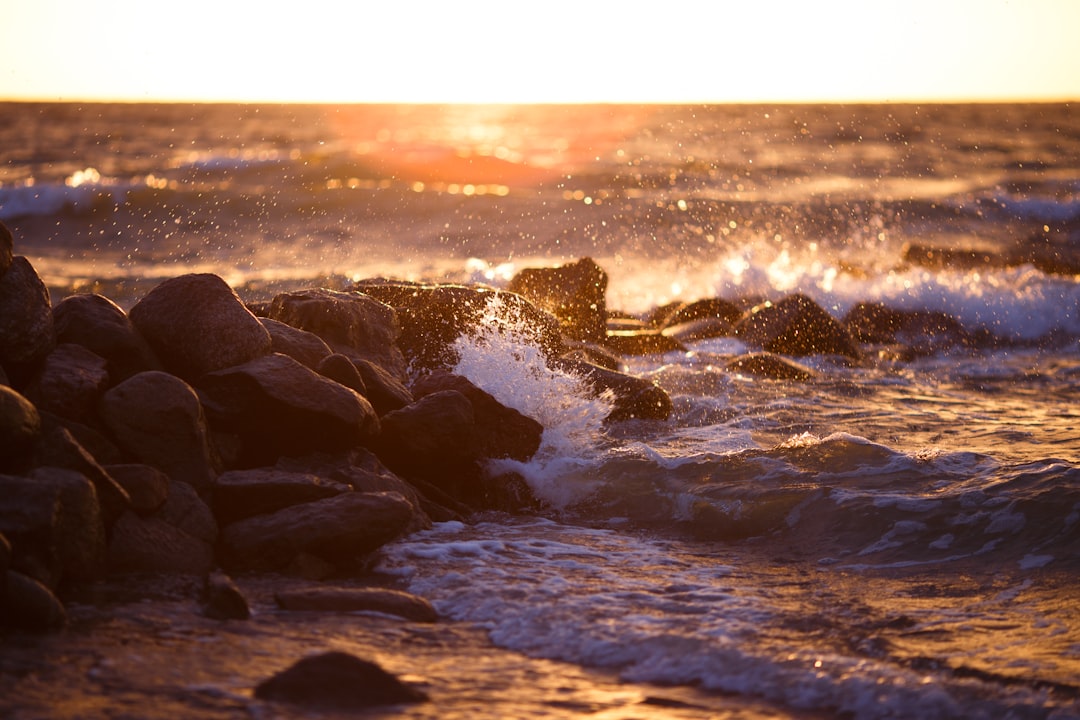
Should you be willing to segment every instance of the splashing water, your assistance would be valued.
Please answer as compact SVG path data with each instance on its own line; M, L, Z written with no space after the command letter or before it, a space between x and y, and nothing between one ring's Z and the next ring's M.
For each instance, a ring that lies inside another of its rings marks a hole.
M589 469L599 462L606 438L602 422L611 413L613 401L610 394L596 395L579 376L548 367L542 350L533 340L526 320L497 294L491 298L473 331L458 338L454 347L460 358L454 370L493 396L500 402L540 422L544 429L540 447L533 459L526 463L510 460L493 461L493 470L520 472L540 498L560 508L578 501L594 489L594 481L587 479Z

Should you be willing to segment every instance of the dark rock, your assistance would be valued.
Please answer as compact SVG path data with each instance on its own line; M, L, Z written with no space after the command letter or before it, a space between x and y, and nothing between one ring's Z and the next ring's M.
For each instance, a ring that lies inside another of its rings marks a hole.
M4 593L0 597L0 623L9 628L24 632L47 632L63 628L67 622L67 613L63 606L50 589L37 580L21 573L9 570L4 575Z
M414 395L419 399L436 392L451 390L459 392L467 398L472 406L475 426L475 442L469 452L478 458L487 459L509 458L525 462L530 459L539 448L544 427L535 420L524 415L515 409L504 406L490 394L478 387L465 377L443 371L437 371L419 379L413 387Z
M933 311L906 311L890 308L882 304L862 302L855 305L844 317L844 323L854 337L864 343L891 345L896 344L907 346L913 356L926 355L969 344L970 339L960 322L946 313Z
M486 288L454 285L438 285L434 286L373 280L356 283L354 288L395 308L401 325L401 334L398 343L407 358L416 370L449 369L456 365L460 358L453 345L460 336L474 333L481 324L485 329L504 332L513 329L540 348L547 357L555 357L563 351L559 323L553 315L539 309L520 295Z
M285 702L318 709L353 711L375 706L420 702L428 700L424 693L406 685L374 663L357 658L343 652L330 652L306 658L259 684L254 691L255 697L264 700Z
M624 366L622 359L616 354L607 348L588 343L567 342L565 351L561 357L583 361L619 372Z
M817 354L830 354L858 358L859 352L853 339L844 327L811 299L804 295L794 293L775 304L768 302L753 308L738 322L735 329L737 337L750 346L779 354L798 356Z
M933 269L968 269L998 267L1005 267L1004 257L997 253L989 250L954 248L943 248L917 243L909 243L903 247L901 257L903 262Z
M127 493L131 502L131 509L139 515L149 515L160 509L168 497L170 478L162 471L149 465L141 464L115 464L106 466L105 470Z
M339 292L323 289L313 289L300 292L280 294L273 299L270 309L270 317L292 326L319 335L335 352L369 360L382 367L396 377L404 379L406 371L405 361L397 344L400 329L396 315L392 309L376 299L362 294Z
M216 570L208 575L204 584L203 597L204 606L203 611L205 616L213 619L224 620L245 620L250 618L251 614L249 605L246 598L232 579L220 570Z
M179 529L187 534L212 546L217 541L219 528L212 511L190 484L170 478L166 500L154 516Z
M1043 230L1023 239L1017 241L1007 254L1010 265L1030 264L1047 274L1072 275L1080 274L1080 220L1073 218L1072 220L1045 225Z
M55 344L55 334L48 290L28 260L20 255L14 258L9 268L0 278L0 364L15 388L19 388L32 377Z
M355 359L354 364L360 375L366 389L365 395L371 403L377 414L381 417L391 411L399 409L413 402L414 398L404 384L381 367L367 360L361 359Z
M0 472L22 472L30 468L35 447L41 432L41 418L35 406L25 397L13 389L5 385L0 385Z
M335 353L325 357L315 369L319 374L363 396L367 397L367 388L355 364L345 355Z
M271 338L271 352L280 353L291 357L299 362L312 369L317 369L319 363L333 352L323 339L313 333L293 327L283 322L266 317L259 317L260 321L270 334Z
M665 391L653 382L598 366L575 358L566 357L557 359L553 365L566 372L582 377L598 395L609 390L615 398L612 411L607 418L608 422L632 419L667 419L671 414L673 407L670 397Z
M605 341L606 347L621 355L632 355L636 356L667 353L668 352L685 352L686 349L679 340L674 337L654 331L609 331Z
M100 416L118 445L131 458L158 468L174 479L189 483L200 491L208 489L214 474L211 464L206 424L202 406L194 390L178 377L159 371L147 371L135 375L107 391L102 398Z
M91 427L62 416L51 415L57 424L66 429L75 442L99 463L104 464L118 464L124 462L124 454L115 443L106 435L107 431L99 416L95 423L96 427ZM51 414L45 414L43 420Z
M113 528L108 551L109 572L113 574L142 573L157 573L191 575L204 575L215 567L214 547L204 540L194 537L158 516L141 517L131 511L121 516Z
M95 491L89 480L75 472L54 468L37 468L31 477L0 476L0 532L10 540L14 555L13 567L54 588L64 579L91 580L102 577L105 566L105 527L102 521Z
M212 274L192 274L169 279L156 286L129 311L129 318L163 363L166 369L187 380L194 380L207 373L242 364L269 353L271 344L270 334L256 317L245 307L236 294L220 277Z
M0 278L9 269L13 261L14 239L12 234L5 224L0 221Z
M806 381L815 377L815 373L810 369L774 354L763 352L743 355L725 364L725 369L729 371L746 374L778 380Z
M139 372L162 369L161 364L146 341L137 331L122 309L106 297L94 294L76 294L63 299L52 310L57 339L58 343L77 344L106 360L111 382L118 383Z
M438 615L431 603L416 595L392 589L376 588L317 587L304 589L282 591L275 594L275 600L281 608L293 611L343 612L377 612L399 616L413 621L430 623L437 621Z
M729 337L735 334L734 325L726 320L718 318L700 318L666 326L661 332L664 335L672 338L683 344L720 337Z
M57 345L45 359L42 369L27 386L26 395L42 410L83 423L94 420L99 398L109 385L109 377L106 360L77 344L64 343Z
M214 483L212 494L214 514L220 524L225 525L253 516L277 511L290 506L334 496L350 490L348 486L311 474L285 471L274 468L257 468L246 470L235 470L221 474Z
M117 483L97 461L73 436L59 418L45 412L42 416L42 431L34 452L34 465L41 467L47 466L72 470L89 479L95 488L106 529L110 528L117 518L130 507L131 501L125 489Z
M519 272L509 283L508 290L523 296L541 308L552 313L558 318L563 334L574 340L603 343L605 338L607 316L606 307L607 273L590 258L582 258L577 262L553 268L526 268Z
M0 532L0 574L5 573L10 567L12 556L12 546L6 537ZM4 589L0 585L0 595L1 597Z
M719 298L709 298L670 307L669 312L664 313L660 321L661 326L666 328L675 325L701 320L720 320L732 325L742 317L743 311L740 306L730 301Z
M396 493L368 493L351 492L241 520L223 528L220 540L221 561L226 568L269 571L283 569L300 553L309 553L335 564L351 562L399 536L412 520L414 509L407 499Z
M238 434L244 441L243 463L250 466L270 464L282 454L302 454L318 450L335 451L370 441L379 433L379 419L370 403L358 393L323 377L288 356L272 354L241 365L205 375L200 382L208 415L217 429Z

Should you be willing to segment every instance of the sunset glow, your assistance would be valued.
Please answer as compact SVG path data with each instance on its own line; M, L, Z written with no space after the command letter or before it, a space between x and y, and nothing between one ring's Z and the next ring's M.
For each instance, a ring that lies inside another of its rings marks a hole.
M1003 1L956 0L879 4L843 1L748 3L686 3L629 7L624 4L553 2L506 5L492 2L355 4L310 2L284 10L202 0L176 5L117 0L103 5L45 0L11 4L6 13L7 40L0 52L0 99L85 100L89 99L326 102L688 102L1074 99L1080 96L1080 63L1073 39L1080 22L1080 4L1065 0Z

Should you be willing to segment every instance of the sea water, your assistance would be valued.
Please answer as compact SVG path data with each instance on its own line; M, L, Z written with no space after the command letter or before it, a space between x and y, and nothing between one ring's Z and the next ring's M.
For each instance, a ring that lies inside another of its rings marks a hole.
M1070 105L688 106L262 106L9 104L3 107L0 215L54 294L97 290L128 307L158 279L196 270L216 272L253 300L314 282L335 287L370 276L505 285L518 269L592 257L609 273L608 309L636 315L673 301L720 296L746 305L802 292L839 319L860 301L949 314L979 343L954 343L930 335L911 339L915 353L873 347L857 362L826 356L798 358L814 377L801 382L769 380L725 368L745 347L734 337L691 342L684 351L626 359L626 370L659 383L674 400L671 419L605 423L610 401L587 392L579 378L546 368L513 317L495 304L483 328L458 340L459 373L545 425L541 449L530 463L502 463L525 477L545 507L534 516L484 515L471 524L444 523L385 548L378 569L433 602L444 617L481 630L501 650L617 673L625 682L697 687L710 694L758 699L783 712L864 717L1076 717L1080 711L1080 280L1080 120ZM1054 264L1023 252L1051 249Z

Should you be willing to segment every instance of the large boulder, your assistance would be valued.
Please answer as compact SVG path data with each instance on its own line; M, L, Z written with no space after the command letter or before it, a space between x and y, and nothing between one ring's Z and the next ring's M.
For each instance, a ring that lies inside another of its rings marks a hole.
M334 352L322 338L311 332L299 329L280 321L269 318L259 317L260 321L270 334L271 338L271 351L287 355L291 357L312 369L316 369L322 360Z
M101 401L100 416L117 444L131 459L156 467L175 479L189 483L200 491L208 489L214 474L210 456L206 422L202 406L195 391L180 378L160 371L147 371L135 375L106 392Z
M170 479L163 471L149 465L134 463L107 465L104 470L124 489L130 499L130 509L137 514L144 516L153 514L163 506L169 495Z
M634 419L668 419L673 409L673 404L667 392L653 382L624 373L594 364L579 357L567 356L558 359L553 363L554 367L583 378L598 396L609 392L613 399L613 407L606 420L611 422Z
M212 494L212 503L215 516L221 524L225 525L254 516L274 512L295 505L335 496L351 490L348 485L323 478L314 474L281 470L276 468L253 468L222 473L215 481Z
M162 366L146 341L138 332L122 309L109 299L98 294L76 294L62 299L52 310L57 342L79 345L105 359L112 384L118 383L139 372L150 370L161 370Z
M333 651L305 658L262 682L255 689L254 694L259 700L283 702L314 710L353 714L372 707L427 701L424 693L405 684L373 662L364 660L340 651Z
M45 359L41 370L26 388L26 394L39 409L83 423L93 422L100 397L107 388L110 380L106 360L80 345L64 343L58 345Z
M320 500L293 506L271 513L254 516L225 526L220 535L220 560L226 568L238 570L272 571L287 568L300 553L310 554L335 564L347 566L400 535L412 520L414 509L407 499L396 493L369 493L349 492Z
M421 597L408 593L387 588L318 586L299 589L285 590L275 593L275 600L279 607L292 611L327 612L376 612L394 615L418 622L436 622L439 616L430 602Z
M860 354L856 344L847 329L810 298L801 294L793 294L776 303L766 302L751 309L735 326L736 336L751 347L783 355L800 356L819 354L837 355L858 358Z
M108 567L111 574L152 573L192 575L203 575L212 570L216 564L213 545L202 539L195 537L158 516L142 516L130 512L123 515L114 526L108 547Z
M743 309L738 305L730 301L720 298L707 298L690 302L680 303L664 308L656 320L660 327L665 328L684 323L700 320L721 320L733 325L743 316Z
M41 432L41 417L36 407L24 396L6 385L0 385L0 472L21 472L29 468L35 447Z
M925 355L970 343L970 338L960 322L954 317L943 312L920 310L908 311L891 308L880 303L863 302L855 304L842 321L854 337L861 342L873 344L901 344L917 355Z
M557 319L549 313L538 308L520 295L488 288L453 285L426 285L373 279L356 282L354 289L388 304L396 310L401 327L401 334L398 343L410 364L417 370L448 369L456 365L460 358L453 346L460 336L472 333L482 324L487 329L498 329L504 324L538 346L549 357L557 356L562 350L561 332Z
M574 340L601 343L605 340L607 318L606 309L606 294L608 279L606 272L590 258L583 258L574 263L552 268L525 268L513 277L508 287L509 291L522 295L541 308L552 313L558 318L563 334Z
M13 258L9 268L0 277L0 365L15 388L19 388L33 375L55 344L55 334L48 290L26 257L18 256Z
M401 330L393 309L374 298L362 294L321 289L311 289L299 292L280 294L273 299L269 311L270 318L318 335L335 351L351 357L370 360L398 378L404 378L406 371L405 361L396 343Z
M129 311L129 319L147 341L167 370L187 380L194 380L206 373L241 364L270 353L271 341L270 334L221 277L211 274L190 274L166 280L154 288Z
M204 375L199 384L210 421L221 430L238 434L244 443L239 462L249 466L269 464L281 455L300 454L318 450L334 451L365 443L379 433L379 419L371 405L363 396L318 374L290 357L274 353L237 366Z

